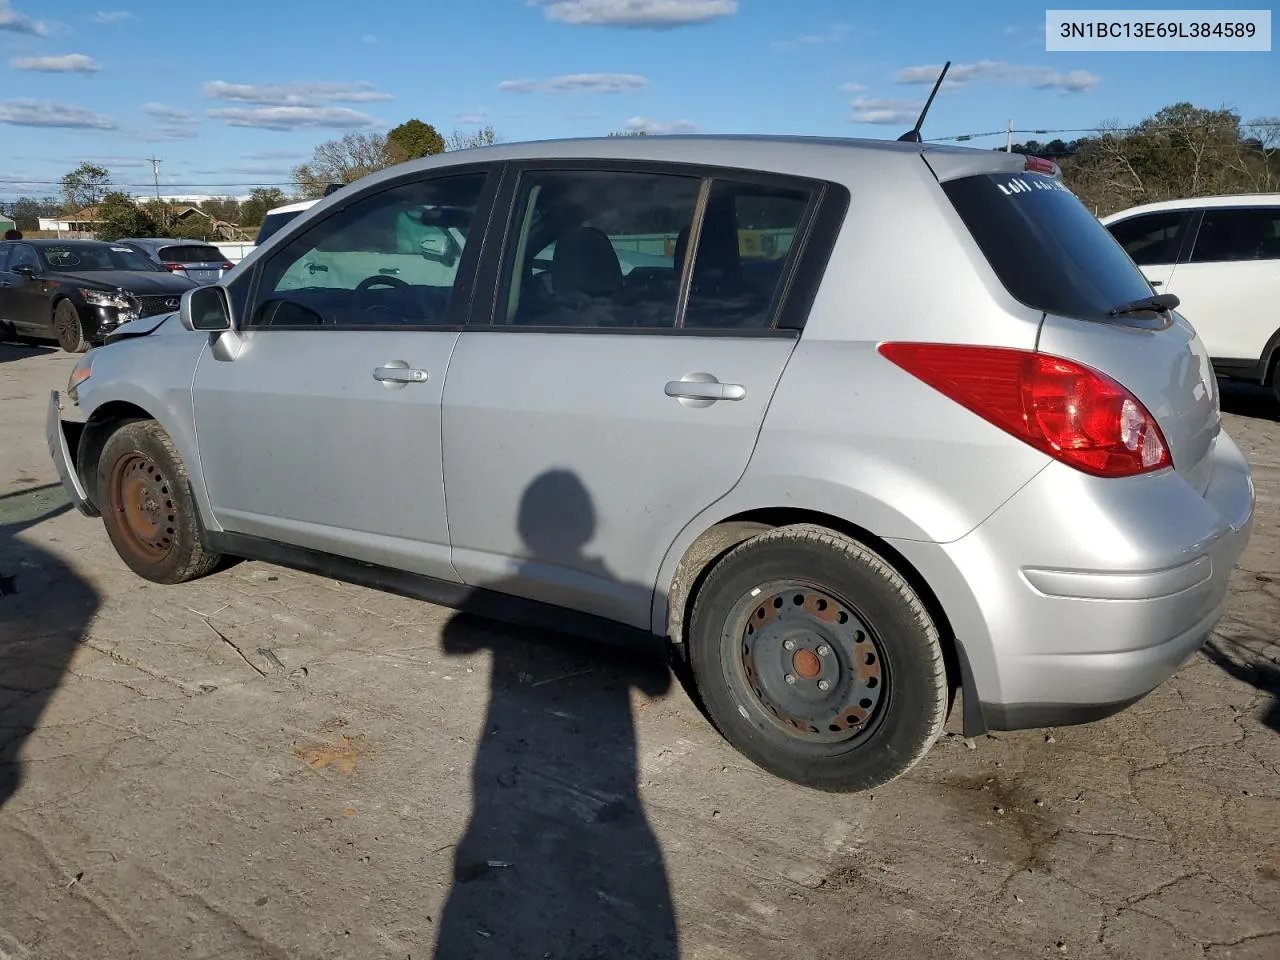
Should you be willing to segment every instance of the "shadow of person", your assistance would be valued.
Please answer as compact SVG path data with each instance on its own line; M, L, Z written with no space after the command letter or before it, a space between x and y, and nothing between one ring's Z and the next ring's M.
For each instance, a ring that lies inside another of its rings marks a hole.
M26 740L35 729L49 701L58 686L98 606L99 594L60 559L16 535L71 508L57 484L0 496L0 811L18 790L22 779L20 756Z
M566 637L507 627L471 615L466 604L444 629L445 653L459 655L487 648L492 654L490 696L473 763L473 815L455 851L453 881L441 918L435 953L437 960L551 957L566 960L678 957L676 920L661 850L647 820L637 790L637 745L629 695L633 685L651 697L665 693L671 685L667 664L621 647L573 642ZM608 577L606 565L583 552L596 530L591 496L573 473L551 470L526 488L517 524L531 563L557 563L564 571Z

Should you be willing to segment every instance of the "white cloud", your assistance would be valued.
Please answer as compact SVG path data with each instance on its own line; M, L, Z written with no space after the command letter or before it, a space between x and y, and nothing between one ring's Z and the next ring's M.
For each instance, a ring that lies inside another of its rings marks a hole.
M88 162L108 167L129 168L150 166L149 161L135 157L94 156L83 158Z
M184 109L170 107L161 103L149 102L142 105L143 111L160 123L170 125L188 125L196 123L197 119L191 112Z
M209 99L266 106L311 107L332 103L365 103L393 100L392 95L377 90L371 82L358 82L304 81L270 84L237 84L215 79L204 84L203 95Z
M6 31L34 36L48 36L50 32L50 25L44 22L35 20L13 9L9 0L0 0L0 31Z
M605 73L588 73L556 76L544 81L531 79L505 80L497 84L497 90L505 92L530 93L538 92L553 93L577 92L582 93L613 93L637 90L646 86L649 82L646 77L633 74Z
M876 124L913 124L917 118L923 102L891 98L875 98L857 97L849 103L853 111L849 118L850 122Z
M954 89L970 83L994 83L1007 85L1028 86L1038 89L1059 89L1071 92L1089 91L1100 82L1099 76L1084 70L1062 71L1054 68L1013 65L1006 62L985 60L970 64L953 65L948 71L943 87ZM908 67L898 72L896 79L898 83L933 85L942 69L942 64Z
M460 113L455 116L455 122L467 125L478 125L486 123L488 119L487 111L481 109Z
M97 11L90 19L95 23L104 25L117 24L134 18L133 14L128 11L116 10L114 11Z
M9 61L9 65L16 70L56 73L94 73L100 70L98 63L89 56L81 54L67 54L62 55L15 57Z
M184 140L197 138L200 134L193 128L167 127L162 126L142 137L146 142L162 142Z
M857 93L864 92L868 89L865 85L856 83L845 83L840 86L839 91L847 93Z
M546 18L568 24L633 28L665 29L704 23L736 14L739 6L737 0L526 0L531 5L542 7Z
M263 150L245 154L246 159L253 160L289 160L302 159L302 155L296 151L284 150Z
M117 129L117 123L112 118L97 114L88 109L56 101L28 99L17 99L0 102L0 122L16 126L111 130Z
M208 117L226 120L229 125L281 131L327 128L332 129L355 129L379 126L379 121L373 117L350 108L311 106L287 106L282 105L250 108L225 108L206 111Z
M847 37L851 29L848 24L836 23L825 28L820 32L804 35L787 40L779 41L774 44L775 48L792 49L798 47L839 43Z
M637 116L627 120L624 125L625 130L631 132L641 132L655 135L689 133L697 130L697 124L689 120L661 121Z

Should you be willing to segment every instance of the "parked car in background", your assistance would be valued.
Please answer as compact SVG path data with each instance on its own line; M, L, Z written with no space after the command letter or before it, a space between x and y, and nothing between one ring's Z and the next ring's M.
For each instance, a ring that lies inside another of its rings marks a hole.
M282 228L302 213L318 203L321 198L314 198L273 208L267 211L255 240L255 245L260 245Z
M1137 206L1102 218L1103 223L1124 247L1157 291L1175 294L1180 301L1179 311L1191 322L1206 346L1218 375L1270 385L1280 399L1280 193L1183 199Z
M65 411L56 392L47 408L47 442L65 489L83 513L100 516L119 557L143 579L172 584L212 573L225 555L281 563L482 613L585 634L671 641L720 733L764 770L824 790L868 789L904 774L930 750L960 689L965 734L1086 722L1116 713L1157 687L1203 644L1224 610L1230 575L1252 532L1254 494L1246 459L1222 428L1215 380L1199 337L1042 159L916 142L717 136L508 144L416 160L361 179L267 239L222 282L187 292L179 315L134 321L73 368ZM624 271L618 250L643 247L654 260Z
M222 251L212 244L197 241L157 238L131 238L118 241L119 245L131 247L170 272L187 278L198 284L206 284L216 282L234 266Z
M0 242L0 332L12 337L55 340L67 352L82 352L104 340L107 334L126 321L178 310L181 295L196 285L185 277L170 273L130 246L97 241L71 241L36 239Z

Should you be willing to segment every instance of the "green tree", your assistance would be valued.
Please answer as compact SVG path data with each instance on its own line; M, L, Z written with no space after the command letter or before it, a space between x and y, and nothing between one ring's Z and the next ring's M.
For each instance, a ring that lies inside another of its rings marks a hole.
M112 191L104 195L98 203L99 224L96 233L97 239L109 241L125 238L154 236L160 233L159 226L146 209L138 204L134 198L120 191Z
M267 211L273 208L287 204L291 200L279 188L271 187L259 187L251 190L249 199L241 204L240 213L240 226L246 226L255 227L261 224Z
M102 201L110 186L110 176L108 170L103 167L85 162L62 178L61 185L64 213L71 214Z
M43 217L52 217L57 215L59 208L59 202L53 197L37 198L24 196L19 198L9 205L8 210L9 215L15 222L18 229L25 232L37 230L39 226L39 219Z
M454 151L491 145L501 142L501 138L490 124L473 131L461 131L455 130L447 140L445 146L448 151Z
M239 225L241 214L241 202L231 197L217 197L205 201L200 204L200 208L216 220Z
M417 119L413 118L390 130L386 136L388 158L397 163L445 152L447 148L445 140L434 126Z

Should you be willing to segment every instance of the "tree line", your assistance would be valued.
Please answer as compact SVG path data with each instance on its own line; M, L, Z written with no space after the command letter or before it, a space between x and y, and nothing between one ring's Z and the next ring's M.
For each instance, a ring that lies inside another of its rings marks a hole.
M1229 109L1203 109L1183 101L1164 108L1130 128L1106 123L1096 135L1070 140L1030 141L1013 145L1013 151L1053 159L1061 168L1064 183L1099 217L1138 205L1172 199L1248 193L1269 193L1280 189L1280 119L1265 118L1243 123L1239 114Z

